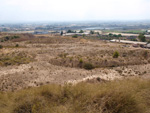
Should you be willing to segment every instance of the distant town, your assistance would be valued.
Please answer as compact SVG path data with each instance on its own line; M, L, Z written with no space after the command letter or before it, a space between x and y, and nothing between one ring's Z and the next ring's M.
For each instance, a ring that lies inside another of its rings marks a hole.
M134 22L128 21L130 22L64 22L48 23L44 23L38 24L34 23L26 24L28 23L8 24L0 24L0 32L5 33L12 33L17 34L23 33L39 35L46 34L53 36L71 36L75 38L80 37L92 38L96 38L102 40L109 40L113 42L118 39L121 40L128 40L126 41L120 41L118 42L127 43L127 41L136 41L140 42L139 37L138 39L139 34L143 34L144 35L146 39L141 42L150 42L150 22L148 21L132 21ZM133 44L138 44L134 42L133 42Z

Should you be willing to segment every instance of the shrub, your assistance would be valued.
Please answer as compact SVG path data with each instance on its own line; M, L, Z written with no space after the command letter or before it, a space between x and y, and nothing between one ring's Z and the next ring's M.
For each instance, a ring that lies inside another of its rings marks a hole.
M19 47L19 44L16 44L16 47Z
M81 59L80 58L79 63L83 63L83 60Z
M144 58L148 58L148 51L144 51L143 56Z
M5 39L3 40L7 41L11 38L8 36L7 36L3 38Z
M146 36L145 38L144 34L140 33L142 34L139 34L138 39L143 42L147 41L146 40Z
M0 49L4 48L2 47L4 46L0 45Z
M85 68L83 69L90 70L94 69L94 66L90 63L85 63L83 67Z
M118 58L119 56L119 52L117 51L115 51L113 55L113 58Z
M77 35L73 35L72 38L78 38L78 36Z

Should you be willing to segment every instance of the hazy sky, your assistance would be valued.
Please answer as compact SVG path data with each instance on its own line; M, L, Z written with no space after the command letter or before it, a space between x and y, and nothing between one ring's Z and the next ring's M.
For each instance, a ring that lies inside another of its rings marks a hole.
M0 22L15 22L28 21L26 22L33 21L73 21L94 20L146 20L150 19L150 0L0 0Z

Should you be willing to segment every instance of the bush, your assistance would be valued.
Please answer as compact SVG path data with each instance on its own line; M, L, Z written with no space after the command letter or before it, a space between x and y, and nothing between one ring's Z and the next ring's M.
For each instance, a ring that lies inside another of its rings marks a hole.
M19 47L19 44L16 44L16 47Z
M83 67L85 68L83 69L90 70L94 69L94 66L90 63L85 63Z
M83 60L81 59L80 58L79 63L83 63Z
M148 51L144 51L143 56L144 58L148 58Z
M77 35L73 35L72 38L78 38L78 36Z
M4 48L2 47L4 46L0 45L0 49Z
M145 38L144 34L140 33L142 34L139 34L138 38L141 42L145 42L146 40L146 36Z
M117 51L115 51L113 55L113 58L118 58L119 56L119 52Z

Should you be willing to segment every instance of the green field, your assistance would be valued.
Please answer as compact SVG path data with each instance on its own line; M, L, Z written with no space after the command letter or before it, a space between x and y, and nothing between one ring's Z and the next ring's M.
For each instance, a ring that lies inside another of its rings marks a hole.
M137 34L144 33L146 31L138 30L103 30L104 33L114 32L115 33L126 33Z

